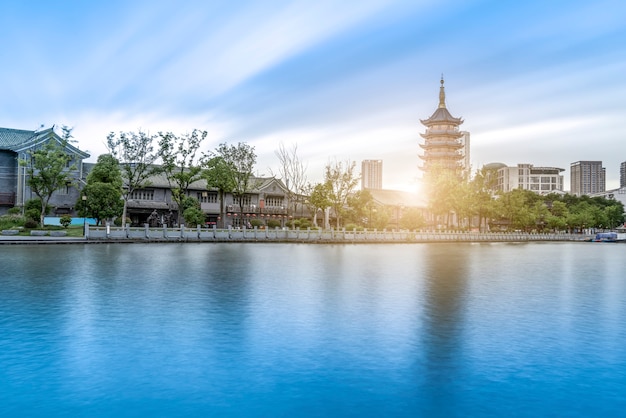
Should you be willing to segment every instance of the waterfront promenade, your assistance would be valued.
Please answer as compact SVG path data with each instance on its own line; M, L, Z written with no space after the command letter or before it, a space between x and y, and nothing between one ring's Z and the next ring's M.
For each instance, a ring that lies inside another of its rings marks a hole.
M87 226L85 237L33 236L10 236L0 235L0 244L103 243L115 243L152 242L156 243L177 242L264 242L325 243L409 243L432 242L504 242L583 241L592 236L581 234L549 233L497 232L482 233L446 231L446 232L395 230L369 230L362 231L332 230L249 229L183 228L117 227L99 227Z

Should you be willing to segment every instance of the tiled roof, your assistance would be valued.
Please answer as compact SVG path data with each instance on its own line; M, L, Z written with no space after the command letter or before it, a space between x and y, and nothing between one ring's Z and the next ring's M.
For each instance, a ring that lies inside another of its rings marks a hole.
M19 147L20 148L25 144L34 140L37 136L35 131L21 130L4 128L0 128L0 149L7 150L14 150Z
M22 130L6 128L0 128L0 150L8 150L16 152L26 149L41 142L54 138L60 141L60 137L54 132L54 128L47 129L38 131ZM89 154L77 148L70 144L66 145L72 152L85 158L89 157Z
M273 192L280 193L284 193L286 189L282 180L271 177L258 177L252 176L250 180L251 192L262 192L269 193ZM165 173L152 174L148 179L149 185L145 188L169 188L175 185L170 186L170 184ZM207 188L207 184L205 179L201 179L189 185L189 190L200 190L215 189L213 188ZM85 176L92 170L96 163L84 163L83 165ZM269 189L273 185L277 186L275 188Z
M448 123L456 125L459 125L463 123L462 118L457 118L452 116L446 108L438 108L429 118L424 120L420 120L422 124L427 126L438 123Z

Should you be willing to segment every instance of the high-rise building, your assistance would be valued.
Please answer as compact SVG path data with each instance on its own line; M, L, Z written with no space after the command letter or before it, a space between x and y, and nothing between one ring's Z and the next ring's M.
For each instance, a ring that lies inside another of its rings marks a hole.
M496 170L497 180L497 189L504 192L508 192L514 189L521 189L530 190L538 194L545 194L563 191L563 176L561 172L566 171L562 168L552 167L535 167L531 164L519 164L514 167L510 167L503 165L490 164Z
M626 186L626 161L620 164L620 188L625 188Z
M578 196L584 195L588 195L605 191L605 185L606 171L604 167L602 167L602 161L579 161L570 164L570 192Z
M374 189L378 190L382 189L382 160L362 160L361 171L362 189Z
M419 146L424 150L424 154L419 157L424 161L422 169L426 174L434 168L451 170L457 172L464 170L469 170L469 132L459 131L459 127L464 121L460 118L453 117L447 109L445 100L444 80L442 76L439 97L439 103L438 107L432 115L427 119L419 121L426 127L426 132L420 135L426 140Z

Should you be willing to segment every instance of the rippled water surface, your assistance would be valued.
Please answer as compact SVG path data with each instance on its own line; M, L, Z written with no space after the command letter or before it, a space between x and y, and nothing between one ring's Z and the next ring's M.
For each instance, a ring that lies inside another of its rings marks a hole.
M626 409L626 245L593 243L313 245L275 244L137 244L25 246L0 246L0 416L542 416L620 416Z

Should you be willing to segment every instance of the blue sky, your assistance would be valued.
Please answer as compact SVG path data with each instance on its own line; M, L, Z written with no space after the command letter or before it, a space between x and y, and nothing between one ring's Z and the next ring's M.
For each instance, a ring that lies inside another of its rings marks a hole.
M275 152L281 142L287 146L297 145L299 155L308 165L310 182L322 181L323 166L332 161L355 161L359 167L362 159L382 159L384 188L414 190L419 185L422 120L428 118L437 107L440 74L445 76L447 105L452 114L465 120L462 128L471 133L471 159L474 169L491 162L563 167L568 189L570 163L580 160L603 160L607 173L607 188L619 187L619 163L626 160L624 124L626 117L626 3L619 1L380 1L376 0L342 1L72 1L3 1L0 5L0 127L25 129L64 124L72 126L80 148L91 152L93 161L106 150L103 142L110 131L188 132L196 128L210 132L204 150L209 151L222 142L253 144L258 155L257 173L279 172Z

